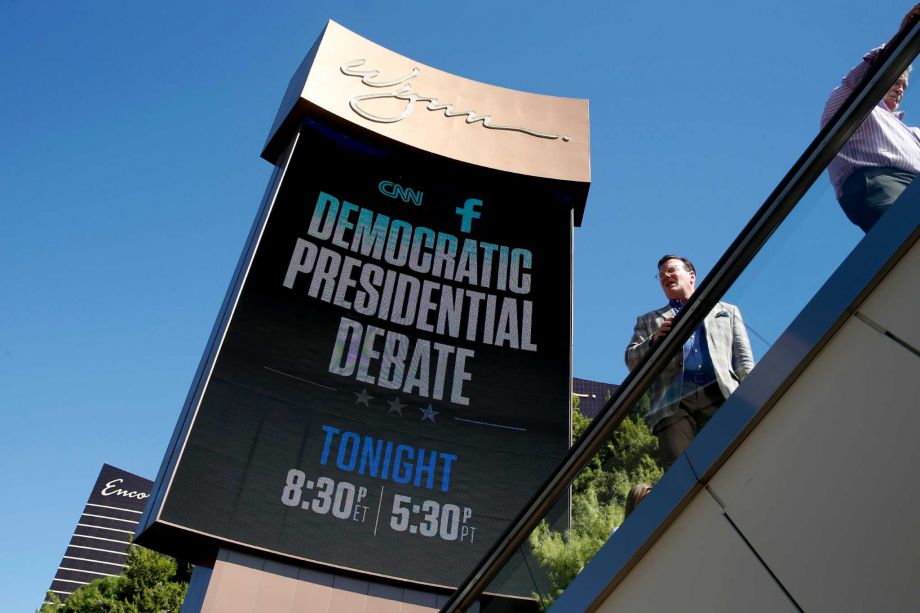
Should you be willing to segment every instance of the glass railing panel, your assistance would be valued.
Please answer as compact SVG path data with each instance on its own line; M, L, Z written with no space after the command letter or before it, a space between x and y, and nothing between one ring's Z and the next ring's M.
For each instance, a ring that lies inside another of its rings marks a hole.
M518 550L515 557L526 562L533 579L532 602L493 598L482 600L482 611L535 610L549 607L608 539L617 537L616 531L625 518L629 491L639 495L649 492L663 474L669 458L660 445L654 427L667 420L649 423L650 411L654 411L655 398L661 399L669 386L673 388L670 401L683 410L685 403L691 405L696 388L681 380L666 382L672 369L665 369L587 464L571 484L571 521L569 526L555 527L545 520L528 537L527 544ZM735 308L716 305L703 326L720 326L718 319L727 313L732 320L736 311L743 317L743 327L754 367L862 238L864 233L849 222L841 211L826 175L822 175L786 218L720 301ZM737 367L738 349L727 336L725 345L709 346L711 352L727 351L741 379L748 374ZM704 429L710 415L690 411L696 435ZM575 410L573 420L576 437L584 431L590 421ZM681 345L671 360L687 361L687 349ZM722 390L710 381L717 397ZM485 592L501 593L497 586Z
M512 599L493 596L503 593L504 577L501 573L480 599L480 611L523 611L546 610L609 539L614 539L626 516L627 504L632 512L641 513L634 500L628 503L631 489L640 502L664 473L668 458L659 447L659 437L649 419L657 399L682 409L696 388L681 379L673 380L674 368L668 368L646 389L640 401L628 411L613 432L570 484L571 516L566 526L545 518L513 556L516 569L526 568L533 588L530 599ZM847 221L840 211L830 184L824 176L810 189L722 299L743 316L743 326L752 354L753 368L864 235ZM573 412L574 438L580 436L591 422L575 408ZM668 363L687 361L686 343L678 343ZM709 415L692 414L693 426L697 434L705 428ZM718 304L707 321L713 321L726 311ZM721 351L724 347L714 346L709 351ZM709 384L717 390L719 383Z
M849 222L840 210L826 176L822 176L805 195L724 296L723 301L738 306L743 316L756 359L760 359L782 334L863 237L863 233Z
M659 358L632 363L634 380L654 372L658 373L640 396L636 386L621 397L642 398L629 409L615 398L611 409L597 418L617 427L568 484L571 495L571 517L567 525L542 521L513 553L512 559L526 560L533 575L531 599L515 600L485 596L479 601L483 611L536 610L550 606L606 541L623 536L617 532L626 515L627 495L649 491L666 469L668 458L659 445L661 425L659 413L663 404L683 407L689 394L700 394L683 376L675 376L672 366L689 360L694 330L676 319L676 331L665 342L657 341L670 351L656 350ZM865 235L851 220L838 202L840 179L833 187L826 167L823 171L740 272L708 314L693 314L693 300L687 310L701 321L710 354L717 354L724 367L724 351L729 351L729 367L736 382L727 386L719 381L716 403L733 392L739 380L762 358ZM583 458L572 458L561 466L558 475L574 474L569 467L582 466ZM754 364L737 359L738 344L746 344ZM708 415L694 416L692 430L704 430ZM502 593L498 579L483 594ZM913 144L920 164L920 129ZM730 335L729 348L713 336ZM734 321L739 313L744 321L741 334ZM857 129L848 145L866 136ZM910 104L910 96L900 91L901 104ZM586 426L575 417L576 435ZM799 163L809 167L806 155ZM816 108L816 123L821 110Z
M897 196L904 189L914 163L920 171L920 139L893 116L884 100L896 94L901 106L910 105L911 96L898 81L861 124L828 167L811 187L725 294L724 301L740 306L758 359L774 343L865 235L864 228L882 215L878 211L886 206L896 206ZM860 167L856 160L874 164L897 164L899 168L884 166ZM892 135L888 141L881 131L890 131ZM893 126L883 126L884 122L893 119ZM899 142L908 146L896 151Z
M656 458L657 441L644 421L649 408L647 394L624 418L618 427L572 482L568 493L562 496L514 555L480 600L480 611L492 613L510 611L539 611L548 608L625 520L627 506L635 507L636 501L629 502L631 490L643 483L649 490L664 473ZM532 592L528 598L504 598L494 596L503 592L502 586L507 583L504 572L513 567L526 568L531 580ZM579 437L591 421L579 413L576 400L573 410L574 434ZM559 522L558 508L567 506L570 510L567 521Z

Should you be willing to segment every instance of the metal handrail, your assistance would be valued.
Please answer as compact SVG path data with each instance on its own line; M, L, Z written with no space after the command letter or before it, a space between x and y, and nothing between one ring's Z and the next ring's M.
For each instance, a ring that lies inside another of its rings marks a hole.
M867 74L865 79L818 134L732 243L677 317L671 332L656 344L605 404L584 433L572 446L557 468L486 555L480 564L451 596L442 608L444 612L464 611L470 608L585 466L667 365L675 354L753 259L873 108L920 51L920 22L894 36L880 58Z

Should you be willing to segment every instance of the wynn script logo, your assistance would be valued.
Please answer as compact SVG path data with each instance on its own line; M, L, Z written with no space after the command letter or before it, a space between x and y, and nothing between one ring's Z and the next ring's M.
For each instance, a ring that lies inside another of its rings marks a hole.
M421 73L416 66L407 74L398 78L384 81L376 79L381 73L377 70L357 70L366 64L365 59L356 59L340 65L340 71L347 76L359 77L364 85L374 88L398 88L391 91L355 96L349 100L349 106L358 115L368 120L380 123L396 123L406 118L413 112L418 101L428 102L425 108L430 111L443 111L446 117L465 116L467 125L480 121L484 128L518 132L540 138L570 142L570 137L536 131L527 128L497 124L493 123L491 115L481 115L473 111L455 111L451 103L441 103L437 98L414 93L409 82ZM408 102L402 112L395 116L387 117L374 114L362 107L363 102L378 99L394 99Z

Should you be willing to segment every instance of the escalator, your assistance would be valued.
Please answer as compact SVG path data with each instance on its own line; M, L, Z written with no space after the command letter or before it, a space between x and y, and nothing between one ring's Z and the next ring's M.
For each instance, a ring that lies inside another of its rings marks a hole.
M692 611L916 611L920 587L911 575L920 565L920 532L914 509L920 504L920 490L913 485L912 468L920 458L912 433L920 426L920 324L915 314L920 298L916 280L920 262L920 185L915 182L865 236L844 218L825 172L831 161L920 50L920 25L897 34L865 79L829 121L745 227L675 319L674 328L634 368L550 478L483 561L445 605L444 611L508 611L509 602L490 598L489 585L509 561L524 556L532 566L542 518L601 451L627 417L643 410L655 381L719 301L740 307L757 361L753 370L625 522L619 515L613 532L574 577L550 566L533 568L534 600L521 608L541 607L559 611L661 611L676 608ZM575 531L557 536L563 545L577 541Z

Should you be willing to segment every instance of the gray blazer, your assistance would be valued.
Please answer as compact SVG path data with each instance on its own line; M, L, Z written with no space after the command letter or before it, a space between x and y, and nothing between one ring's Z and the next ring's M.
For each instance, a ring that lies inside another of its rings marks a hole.
M749 340L739 309L731 304L719 302L705 318L703 324L718 385L724 397L728 398L753 368L754 362ZM648 421L652 428L659 421L676 413L680 400L683 381L683 353L679 352L669 363L650 388L650 405ZM638 317L632 338L626 350L625 359L628 367L631 371L651 349L654 335L666 319L676 314L672 307L666 306Z

